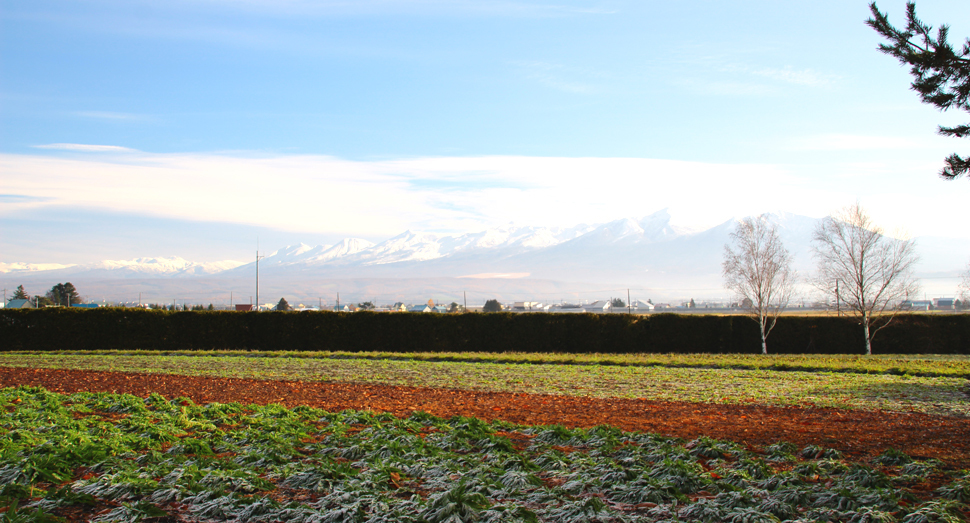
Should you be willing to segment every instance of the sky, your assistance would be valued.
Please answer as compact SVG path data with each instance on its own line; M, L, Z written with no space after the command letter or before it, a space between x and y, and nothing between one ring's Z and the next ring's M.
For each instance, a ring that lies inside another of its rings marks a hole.
M906 67L876 50L881 37L866 25L868 2L852 0L813 1L483 0L0 0L0 262L77 263L156 256L180 256L197 261L251 258L257 244L270 251L291 243L333 243L347 236L379 242L407 230L444 233L472 232L503 224L567 227L647 215L667 207L678 224L703 230L737 216L780 210L820 218L858 200L883 227L916 236L970 237L964 218L970 180L945 181L936 176L947 154L968 152L966 141L936 135L937 126L967 122L968 116L920 104ZM957 44L970 35L970 3L960 0L920 0L917 13L932 26L947 23ZM904 24L903 1L879 1L896 25Z

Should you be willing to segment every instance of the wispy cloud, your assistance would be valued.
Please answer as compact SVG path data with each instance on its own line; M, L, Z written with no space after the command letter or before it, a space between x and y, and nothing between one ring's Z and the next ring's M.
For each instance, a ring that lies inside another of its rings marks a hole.
M762 68L742 69L754 75L789 84L799 85L813 87L822 87L829 86L840 78L836 75L823 73L809 69L803 69L799 70L789 66L781 68Z
M824 134L799 138L792 140L787 147L791 150L816 151L839 151L893 149L911 149L926 148L927 144L918 140L903 137L838 134Z
M18 194L0 194L0 203L13 203L17 204L24 203L37 203L49 201L52 199L50 198L42 197Z
M81 117L109 120L139 120L144 119L144 116L128 113L97 111L76 111L74 114Z
M597 90L592 80L603 78L603 73L586 69L539 61L514 61L510 63L519 69L525 78L536 81L548 87L564 92L576 94L588 94Z
M107 145L81 144L69 143L51 143L53 144L33 145L34 148L42 149L63 150L83 152L135 152L137 150L121 146Z
M463 14L501 16L541 16L602 15L616 14L619 10L610 6L616 2L607 2L600 0L584 0L568 2L549 2L522 0L315 0L207 0L208 4L247 10L255 10L281 15L306 14L321 16L330 15L367 14Z
M779 90L776 87L762 83L733 81L721 81L681 81L676 83L694 91L705 94L721 95L726 96L766 96L778 94Z
M805 68L799 69L791 66L777 67L762 67L739 63L725 62L730 58L723 56L706 56L692 60L684 60L686 64L693 63L692 69L697 69L705 71L704 77L699 77L694 73L687 74L676 82L689 88L694 91L707 94L741 96L756 96L777 95L795 86L819 89L829 88L838 82L840 76Z

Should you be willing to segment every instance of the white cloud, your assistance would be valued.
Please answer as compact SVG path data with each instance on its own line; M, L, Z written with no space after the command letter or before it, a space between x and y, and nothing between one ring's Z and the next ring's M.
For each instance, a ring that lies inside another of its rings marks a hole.
M85 152L135 152L137 150L120 146L108 145L80 144L68 143L52 143L54 144L35 145L34 148L43 149L63 150Z
M539 226L570 226L582 223L600 223L626 216L642 216L668 207L678 225L698 229L714 226L734 216L756 214L777 209L819 217L854 201L879 201L881 209L897 209L897 215L888 215L887 226L903 222L915 234L968 235L960 226L948 227L930 212L925 221L912 208L961 208L958 190L940 194L940 188L913 178L914 166L898 165L869 166L871 176L851 177L860 169L853 165L789 167L763 164L719 164L635 158L584 158L503 156L418 158L382 161L352 161L320 156L245 157L241 155L132 153L124 155L98 154L84 158L70 158L0 154L0 185L9 193L30 198L7 202L0 200L0 217L27 206L37 209L52 206L102 210L196 221L237 223L306 233L341 234L382 239L409 229L437 232L468 232L511 222Z

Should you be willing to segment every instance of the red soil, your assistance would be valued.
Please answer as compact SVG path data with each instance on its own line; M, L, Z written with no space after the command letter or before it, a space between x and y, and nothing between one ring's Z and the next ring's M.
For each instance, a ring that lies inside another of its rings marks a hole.
M852 459L866 459L893 447L919 459L938 458L957 468L970 468L970 419L907 413L752 405L734 405L505 393L340 383L211 378L172 375L17 368L0 368L0 387L24 385L40 386L62 394L81 391L127 393L142 397L156 392L168 398L185 396L200 404L215 402L279 403L289 407L304 405L334 411L349 409L388 412L403 417L418 409L440 417L471 416L489 420L499 419L522 424L560 424L571 427L589 427L605 423L622 429L657 433L690 439L704 435L758 447L784 440L802 446L813 444L840 450Z

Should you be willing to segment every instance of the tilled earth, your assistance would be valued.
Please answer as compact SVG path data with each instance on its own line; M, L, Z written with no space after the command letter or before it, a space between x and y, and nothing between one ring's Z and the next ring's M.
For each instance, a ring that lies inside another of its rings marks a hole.
M402 417L421 410L440 417L469 416L488 420L499 419L526 425L561 424L570 427L589 427L607 423L625 430L657 433L689 439L706 436L758 447L784 440L802 447L811 444L838 449L854 459L868 459L892 447L918 459L938 458L957 468L970 468L970 419L907 413L811 408L716 404L505 393L345 383L255 380L130 373L62 370L0 367L0 387L31 385L62 393L85 391L123 393L144 397L154 392L169 398L186 397L198 403L278 403L290 407L305 405L330 411L349 409L389 412Z

